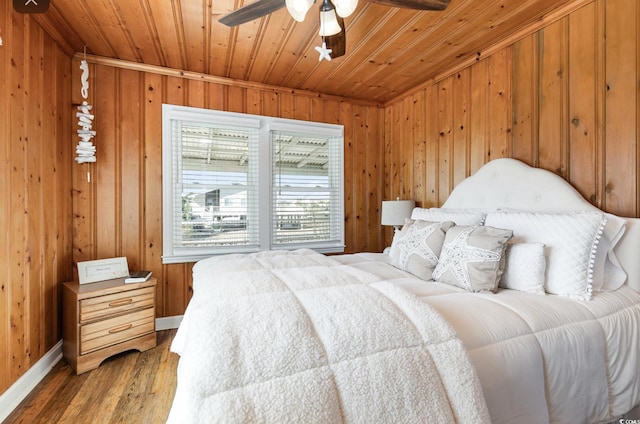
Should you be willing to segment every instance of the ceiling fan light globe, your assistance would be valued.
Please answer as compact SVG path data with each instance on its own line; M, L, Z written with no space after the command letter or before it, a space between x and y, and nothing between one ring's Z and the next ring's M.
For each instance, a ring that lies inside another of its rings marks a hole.
M337 15L343 18L350 16L355 10L358 4L358 0L333 0L333 1Z
M333 10L323 11L321 9L320 16L320 27L319 36L329 36L337 34L342 31L342 29L337 20L335 10L331 9Z
M285 4L287 9L290 14L295 20L299 22L303 22L306 14L313 4L313 0L285 0Z

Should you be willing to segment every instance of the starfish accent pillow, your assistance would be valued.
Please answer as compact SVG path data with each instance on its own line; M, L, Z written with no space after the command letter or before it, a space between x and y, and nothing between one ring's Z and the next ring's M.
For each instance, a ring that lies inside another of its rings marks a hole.
M455 226L447 231L438 264L433 272L433 279L440 282L462 288L471 292L496 291L503 271L506 245L513 234L512 230L507 230L484 226Z
M420 278L428 281L432 279L432 273L438 262L438 260L447 230L453 226L454 222L442 222L416 221L407 219L401 231L397 232L394 236L390 251L390 264L397 268L410 273Z

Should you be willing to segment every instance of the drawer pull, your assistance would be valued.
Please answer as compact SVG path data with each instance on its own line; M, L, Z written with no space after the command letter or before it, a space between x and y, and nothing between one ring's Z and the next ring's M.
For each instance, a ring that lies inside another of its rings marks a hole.
M133 302L133 299L131 298L127 298L129 299L124 299L111 302L109 304L110 307L116 307L125 305Z
M131 323L124 325L114 328L113 328L108 331L111 335L112 334L124 331L133 327L133 324Z

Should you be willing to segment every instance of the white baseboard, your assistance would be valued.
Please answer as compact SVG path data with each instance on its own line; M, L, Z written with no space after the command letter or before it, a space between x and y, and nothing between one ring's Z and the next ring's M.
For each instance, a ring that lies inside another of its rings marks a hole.
M171 329L177 329L183 319L183 315L178 315L180 316L176 316L156 318L156 331L159 331Z
M35 387L63 357L62 352L62 340L61 340L50 350L35 364L13 384L6 391L0 395L0 423L4 421L13 411L29 394ZM182 320L183 316L176 316L156 318L156 330L158 331L178 328Z
M31 367L13 384L6 391L0 395L0 422L4 421L13 411L29 394L35 387L63 357L62 352L62 340L61 340L51 349L37 362Z

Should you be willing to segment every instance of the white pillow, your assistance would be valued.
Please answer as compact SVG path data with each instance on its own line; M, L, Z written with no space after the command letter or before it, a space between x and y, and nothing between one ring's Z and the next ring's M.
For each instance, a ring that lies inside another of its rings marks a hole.
M540 243L507 243L505 268L498 287L521 291L541 295L545 294L544 288L546 264L544 252L544 244Z
M483 225L486 213L483 211L471 209L427 208L414 208L412 212L411 219L438 222L453 221L456 225L471 226Z
M611 214L605 213L607 220L602 237L598 246L594 265L592 291L610 291L615 290L622 286L626 280L627 274L621 266L614 252L614 248L622 237L626 229L626 220ZM504 208L499 210L509 212L528 212L528 211Z
M598 249L594 271L594 276L593 291L605 290L609 291L618 289L625 282L627 275L620 265L613 250L624 233L626 228L626 221L622 218L606 213L607 221Z
M432 279L432 273L438 262L445 236L446 231L455 224L452 222L433 222L407 219L401 231L395 233L389 253L390 260L390 264L397 268L415 275L420 278L428 281Z
M601 238L608 218L602 213L596 211L580 212L563 214L532 212L506 211L496 211L487 213L485 224L495 227L512 229L514 233L513 242L537 242L545 244L546 270L545 291L549 293L566 296L583 300L590 300L592 296L594 272L598 247Z

